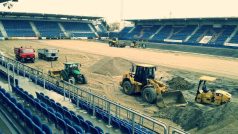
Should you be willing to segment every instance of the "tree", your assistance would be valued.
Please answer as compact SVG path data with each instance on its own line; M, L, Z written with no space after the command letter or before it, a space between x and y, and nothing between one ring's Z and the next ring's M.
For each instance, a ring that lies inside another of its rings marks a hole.
M118 22L113 22L115 23L110 23L109 26L109 30L112 31L118 31L120 27L120 23Z

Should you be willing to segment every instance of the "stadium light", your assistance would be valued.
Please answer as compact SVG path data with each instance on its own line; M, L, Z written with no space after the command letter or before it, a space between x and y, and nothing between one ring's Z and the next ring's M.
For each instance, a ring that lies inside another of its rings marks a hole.
M13 2L18 2L18 0L0 0L0 3L3 3L3 6L9 8L7 9L11 9L13 6Z

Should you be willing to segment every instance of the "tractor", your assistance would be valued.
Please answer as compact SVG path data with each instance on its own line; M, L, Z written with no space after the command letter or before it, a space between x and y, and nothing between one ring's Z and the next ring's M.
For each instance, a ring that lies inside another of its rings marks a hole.
M168 87L163 83L160 81L155 79L156 66L147 64L135 64L137 65L132 65L130 72L125 73L120 84L122 88L124 93L128 95L132 95L136 93L141 93L142 97L146 102L151 103L156 103L158 107L166 107L172 105L177 105L183 106L181 105L186 105L187 103L181 91L168 91Z
M48 72L50 76L55 77L60 77L60 79L71 83L72 84L87 84L87 80L85 76L80 72L79 65L82 66L79 63L67 62L65 63L64 64L64 68L63 70L54 68L50 70L48 71L50 72Z
M126 43L118 40L117 38L112 38L114 39L109 40L109 42L108 42L110 47L115 47L122 48L126 47Z
M199 82L197 90L197 94L196 95L195 100L197 103L208 104L217 105L221 105L230 102L232 97L231 94L223 90L211 90L207 88L207 82L213 82L217 79L214 77L207 76L203 76L199 78Z

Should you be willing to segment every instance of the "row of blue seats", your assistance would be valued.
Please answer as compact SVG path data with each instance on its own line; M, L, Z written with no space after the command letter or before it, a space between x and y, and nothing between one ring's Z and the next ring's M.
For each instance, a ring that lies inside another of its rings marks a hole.
M108 123L109 119L109 116L111 116L111 125L116 128L120 129L124 132L128 133L132 133L132 123L125 120L122 120L114 116L108 114L107 111L104 110L98 107L96 107L96 117L98 117L98 119L102 119L105 123ZM45 83L45 88L49 90L52 90L62 95L64 95L64 91L63 88L59 87L58 86L48 82ZM79 107L85 110L90 114L94 113L93 112L93 108L92 105L82 100L79 100ZM153 133L152 131L142 127L140 125L136 125L139 126L135 128L135 131L141 134L146 133ZM70 92L65 91L65 96L69 98L70 97L73 104L77 105L77 101L73 96L68 93ZM42 79L37 78L37 84L43 87L44 85L44 83ZM35 78L33 77L31 77L32 81L35 82Z
M123 133L126 133L131 134L132 132L132 122L125 120L119 118L108 113L108 112L97 106L94 107L90 104L85 101L81 100L77 100L79 101L78 104L80 108L86 110L88 113L89 114L93 115L93 108L95 108L95 115L97 118L98 119L102 120L106 123L109 123L109 115L110 117L110 125L116 129L120 129ZM135 134L152 134L154 133L150 130L143 127L138 124L136 124L135 127L134 132L135 130ZM71 101L73 104L77 105L77 101L76 98L72 98Z
M56 113L56 112L61 115L64 119L66 125L67 124L73 126L78 126L73 128L77 129L80 128L80 133L82 133L82 130L86 132L87 133L98 134L102 134L104 133L102 129L101 128L96 126L94 127L93 123L87 120L84 120L84 118L82 116L74 114L76 113L67 109L69 108L63 106L62 107L60 103L56 103L53 99L51 99L47 96L46 96L42 93L37 93L36 91L37 98L42 101L46 103L46 105L54 110L54 113Z
M120 129L124 132L128 133L132 133L132 123L125 120L122 120L114 116L110 115L104 110L98 107L96 107L96 117L98 117L98 119L103 119L104 122L108 123L109 120L109 116L111 116L111 125L116 128ZM64 91L63 88L59 87L58 86L48 82L45 83L45 88L49 90L52 90L62 95L64 95ZM79 107L85 110L90 114L94 113L93 112L93 106L88 103L82 100L79 100ZM142 127L140 125L136 125L139 126L135 128L135 131L142 134L145 133L153 133L152 131ZM71 102L76 105L77 105L77 101L73 96L68 93L70 92L65 91L65 96L71 98ZM38 78L37 83L39 85L43 87L44 85L44 84L43 80ZM33 77L31 77L32 81L35 82L35 78Z
M2 88L0 86L0 98L1 104L5 105L5 107L9 108L9 112L16 114L17 120L23 122L24 127L26 127L29 131L29 133L38 134L52 134L49 132L51 132L50 128L45 124L42 124L39 117L31 114L31 111L25 108L24 107L20 102L19 104L15 98L14 98Z
M123 120L119 118L107 113L108 112L98 107L96 107L96 115L99 119L103 119L105 123L109 121L109 115L111 118L111 125L113 125L113 127L118 128L125 132L130 133L132 132L132 123L126 120ZM45 83L45 88L49 90L52 90L62 95L64 95L64 91L63 88L59 87L56 85L47 81ZM82 100L80 100L79 106L84 109L88 111L88 113L92 114L93 107L88 103ZM138 124L137 126L136 124L135 132L142 133L140 134L147 133L152 133L154 132L150 130L143 127L142 127ZM31 78L30 79L38 85L39 85L42 87L44 87L44 82L42 79L38 78L34 77L36 76L31 76ZM71 98L72 101L72 103L76 104L76 102L77 102L75 98L72 98L72 94L71 97L70 96L69 91L68 93L66 89L65 94L65 96ZM22 70L20 70L19 73L22 77L24 73ZM24 76L29 77L29 74L27 73L24 74L26 75Z
M8 37L34 37L36 36L32 29L31 25L30 25L29 21L25 21L13 20L2 20L3 25L7 33Z
M221 27L214 27L211 25L204 25L200 27L199 28L193 35L191 35L193 31L197 28L197 25L189 25L182 27L184 26L174 25L175 26L170 25L166 25L161 29L159 33L156 34L155 33L159 28L160 27L154 28L156 27L152 25L150 29L149 26L144 25L137 25L129 30L129 28L128 27L124 28L119 34L119 39L127 40L131 40L135 39L140 40L147 40L151 42L165 43L164 39L168 39L167 38L175 40L181 40L184 42L181 44L190 45L197 45L204 36L212 36L212 38L207 44L206 42L206 46L213 47L235 48L237 48L238 47L234 47L224 46L224 43L232 33L235 29L236 25L225 25ZM232 43L238 43L238 34L237 34L229 41ZM188 41L185 41L190 34L191 36ZM151 40L149 37L154 34L153 38ZM131 29L134 29L130 33Z
M84 133L83 129L77 126L73 127L67 123L66 124L65 120L61 114L57 112L55 112L53 108L46 106L48 105L36 98L37 99L35 99L31 97L33 95L28 94L26 90L25 92L23 89L16 87L12 88L14 89L13 91L20 95L23 98L27 101L34 107L39 111L46 117L48 121L54 123L56 128L60 129L61 130L66 134L80 134ZM75 129L76 128L78 129Z

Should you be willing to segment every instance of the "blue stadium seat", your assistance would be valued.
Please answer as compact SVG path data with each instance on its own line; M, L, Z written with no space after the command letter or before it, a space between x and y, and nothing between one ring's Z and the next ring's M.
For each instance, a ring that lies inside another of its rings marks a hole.
M32 118L32 112L31 114L30 110L26 109L24 109L24 113L30 118Z
M42 124L42 129L45 133L46 134L52 134L52 131L46 124Z
M95 130L96 128L99 134L104 134L104 132L100 127L96 126L95 125Z
M45 134L45 133L39 126L35 125L33 125L34 131L35 134Z
M69 125L72 125L71 121L67 118L64 118L65 123Z
M84 132L89 132L90 130L88 123L82 120L80 120L81 124L81 127L86 131Z
M24 121L25 121L27 127L33 130L34 125L35 125L33 121L31 120L32 119L26 116L25 117Z
M78 115L77 116L79 120L83 120L84 122L84 118L82 116Z
M72 115L72 120L75 124L80 125L80 121L76 115Z
M72 119L72 115L71 114L68 110L64 110L64 113L65 117L69 118L67 119Z
M93 126L93 123L87 120L85 121L89 126Z
M78 133L83 134L84 132L83 128L82 128L78 125L74 125L74 127Z
M94 134L100 134L100 132L95 128L91 125L89 127L91 133Z
M57 117L61 119L63 119L62 113L61 115L59 112L56 112L55 116L56 114L56 118Z
M77 130L73 127L71 125L67 124L67 130L69 134L77 134Z
M66 124L64 120L58 117L56 117L57 121L57 126L63 130L65 133L67 128L66 125Z
M19 103L15 104L17 105L17 107L23 111L24 109L23 105Z
M57 124L57 118L56 115L53 113L52 112L48 112L48 116L51 121L54 122L55 124ZM57 125L56 126L57 126Z
M40 118L37 116L32 116L32 120L37 126L41 128L42 126Z

